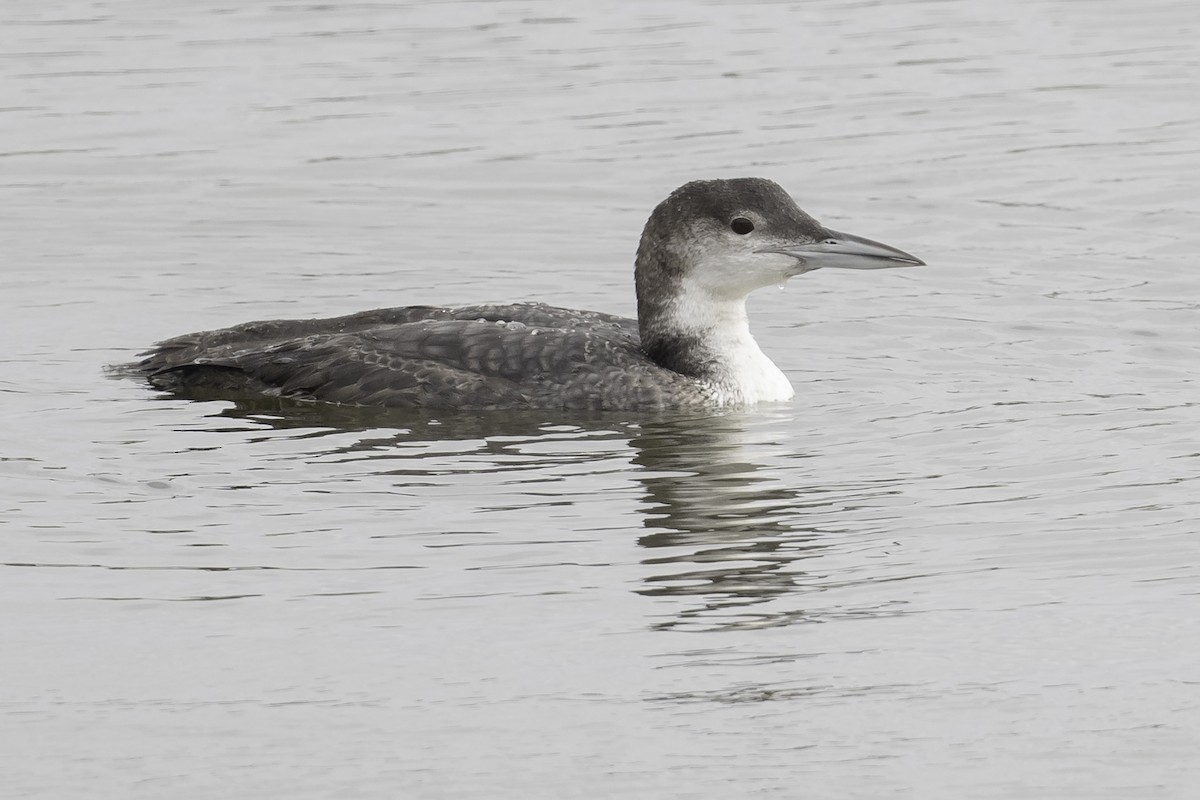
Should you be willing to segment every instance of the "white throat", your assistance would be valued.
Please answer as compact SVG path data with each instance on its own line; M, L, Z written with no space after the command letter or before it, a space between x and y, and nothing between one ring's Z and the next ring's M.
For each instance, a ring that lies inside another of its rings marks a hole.
M703 379L715 393L717 402L722 405L735 405L788 400L794 396L794 389L784 374L761 350L750 331L745 306L745 297L715 297L707 288L686 284L671 304L671 328L692 337L713 361L713 373Z

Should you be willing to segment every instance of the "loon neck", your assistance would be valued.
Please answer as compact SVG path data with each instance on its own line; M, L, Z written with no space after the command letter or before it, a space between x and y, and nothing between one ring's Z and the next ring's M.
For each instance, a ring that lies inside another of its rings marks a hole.
M702 287L692 287L680 282L672 293L639 299L639 324L643 349L659 365L697 380L714 391L720 404L746 404L790 399L795 393L785 375L760 349L749 329L744 297L714 297Z
M740 265L726 261L731 255L717 246L688 218L679 219L674 194L655 209L645 227L638 248L634 270L641 344L646 355L660 366L698 381L717 405L731 405L790 399L795 394L788 380L759 347L750 332L745 306L748 293L762 284L754 280L729 280L729 275L745 274Z

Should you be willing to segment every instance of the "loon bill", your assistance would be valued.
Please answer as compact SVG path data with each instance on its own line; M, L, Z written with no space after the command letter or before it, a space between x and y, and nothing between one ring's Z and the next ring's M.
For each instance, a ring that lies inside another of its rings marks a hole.
M745 300L752 291L822 267L872 269L923 265L921 260L889 245L827 229L799 208L777 183L757 178L694 181L679 187L653 210L642 233L634 267L639 319L530 303L454 307L415 306L374 310L337 318L251 322L224 329L182 335L160 343L125 368L165 391L234 397L260 395L357 406L453 409L575 409L616 410L725 407L791 399L794 393L788 379L760 349L748 327Z

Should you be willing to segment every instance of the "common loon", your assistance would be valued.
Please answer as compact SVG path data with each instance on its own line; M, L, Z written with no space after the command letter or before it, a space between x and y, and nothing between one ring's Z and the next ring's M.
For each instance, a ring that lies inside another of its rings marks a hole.
M887 245L827 229L799 208L777 183L757 178L692 181L675 190L653 210L642 234L634 268L639 319L530 303L449 308L422 306L381 309L327 319L255 321L219 330L182 335L159 343L129 368L158 388L178 392L201 390L207 396L263 395L349 405L449 409L576 409L615 410L726 407L792 399L794 390L780 369L760 350L748 327L745 302L749 292L822 267L866 269L923 265L922 260Z

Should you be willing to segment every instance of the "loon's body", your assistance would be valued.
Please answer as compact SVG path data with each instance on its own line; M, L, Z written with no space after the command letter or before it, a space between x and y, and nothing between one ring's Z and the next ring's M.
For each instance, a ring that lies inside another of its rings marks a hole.
M160 389L235 395L256 394L360 406L478 409L580 409L613 410L725 407L791 399L794 391L784 374L762 353L749 331L744 302L751 291L824 266L865 269L917 265L922 261L886 245L828 230L804 213L778 185L764 179L696 181L680 187L653 211L642 234L635 269L639 319L528 303L445 308L418 306L375 310L338 318L253 322L220 330L185 335L161 342L131 368Z

